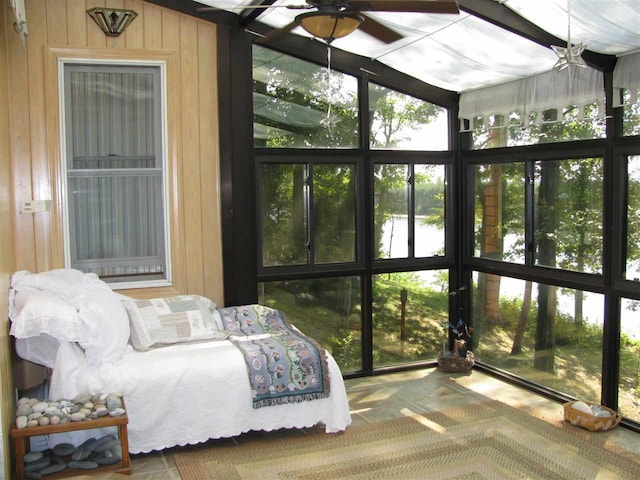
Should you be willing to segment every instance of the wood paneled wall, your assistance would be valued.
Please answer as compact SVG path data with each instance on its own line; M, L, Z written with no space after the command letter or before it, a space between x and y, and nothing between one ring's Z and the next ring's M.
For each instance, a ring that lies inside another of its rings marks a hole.
M220 219L216 37L216 25L139 0L26 0L28 33L26 53L17 34L7 27L7 42L10 125L11 165L13 169L13 208L16 268L35 272L62 267L64 263L62 231L63 211L60 195L59 156L60 148L56 66L51 66L51 57L139 58L144 59L170 58L168 81L168 144L173 278L174 289L126 291L122 293L142 297L156 296L178 292L204 295L223 305L222 258ZM120 37L106 37L85 11L95 6L134 9L139 15ZM19 213L19 202L30 199L53 200L52 212L25 215Z
M13 423L15 405L14 400L8 315L8 293L10 276L15 269L13 229L12 224L11 173L9 115L9 100L7 50L5 46L5 40L7 33L5 18L8 12L5 4L0 10L0 190L0 428L0 478L10 479L11 452L10 445L10 430Z
M11 372L11 353L7 315L7 298L10 276L16 270L43 271L64 266L60 188L60 138L58 112L56 65L52 66L51 59L63 56L106 58L168 59L168 139L172 255L174 289L127 290L123 293L139 297L150 297L173 293L190 293L204 295L223 305L221 225L219 171L216 37L215 25L139 0L26 0L28 34L26 51L14 30L11 13L4 4L0 10L0 387L1 434L0 439L4 468L0 464L0 478L10 478L10 444L9 433L14 413L14 384ZM134 9L139 15L120 38L106 37L85 11L95 6ZM20 202L31 199L52 200L52 212L20 214Z

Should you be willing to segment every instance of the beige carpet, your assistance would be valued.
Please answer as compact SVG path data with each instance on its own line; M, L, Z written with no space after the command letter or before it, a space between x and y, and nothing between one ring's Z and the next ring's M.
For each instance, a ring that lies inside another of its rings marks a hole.
M183 480L234 479L323 479L360 479L364 480L385 479L569 479L640 479L640 458L607 442L608 435L615 432L593 433L572 426L561 419L561 405L556 419L535 418L526 411L495 402L423 414L385 422L351 427L343 434L298 431L285 434L276 432L240 438L239 446L229 442L219 442L174 455L175 461Z

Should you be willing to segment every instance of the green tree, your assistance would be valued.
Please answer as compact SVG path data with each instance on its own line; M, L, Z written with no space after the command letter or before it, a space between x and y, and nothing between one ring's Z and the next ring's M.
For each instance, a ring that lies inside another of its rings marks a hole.
M370 84L369 92L370 106L370 135L372 148L394 148L403 140L408 140L418 127L428 124L435 119L442 108L430 103L375 84Z
M631 279L638 276L636 272L640 271L640 156L631 156L627 162L627 216L626 261L627 269L626 278ZM638 127L640 130L640 115L638 118Z

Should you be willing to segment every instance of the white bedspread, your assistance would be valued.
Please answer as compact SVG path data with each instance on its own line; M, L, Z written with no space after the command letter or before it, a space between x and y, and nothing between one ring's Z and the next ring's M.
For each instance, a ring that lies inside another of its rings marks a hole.
M305 402L253 409L246 367L242 354L231 342L225 340L160 348L146 352L129 351L120 362L103 366L98 370L88 365L78 345L63 342L58 352L50 389L50 399L72 398L79 393L123 392L129 419L129 452L134 453L148 452L174 446L200 443L209 439L235 436L250 430L267 430L307 427L323 423L328 434L346 429L352 422L341 372L333 358L327 353L332 393L328 398Z

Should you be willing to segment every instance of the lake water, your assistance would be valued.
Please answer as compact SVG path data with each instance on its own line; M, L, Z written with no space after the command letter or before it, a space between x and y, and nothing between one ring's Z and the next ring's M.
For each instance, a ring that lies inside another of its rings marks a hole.
M396 215L385 223L382 234L383 248L389 254L384 258L406 258L408 253L408 217ZM428 225L418 222L416 226L416 257L432 256L444 253L444 230L432 225ZM604 313L604 295L590 292L584 292L583 303L583 310L584 320L592 324L603 325ZM632 339L640 340L640 315L630 309L631 301L625 301L622 306L621 323L621 331ZM525 288L525 281L501 276L500 291L501 297L514 298L522 298ZM573 290L565 289L558 291L558 312L574 316L574 299ZM433 272L416 272L426 284L430 284L438 279ZM534 284L533 299L538 294Z

